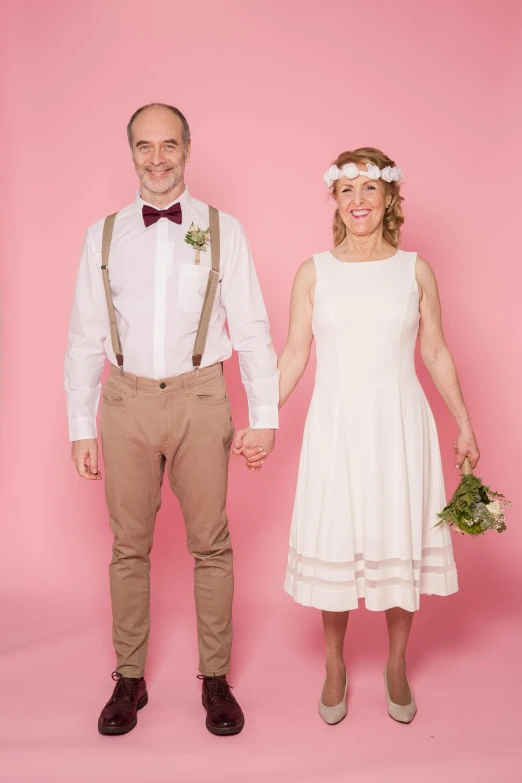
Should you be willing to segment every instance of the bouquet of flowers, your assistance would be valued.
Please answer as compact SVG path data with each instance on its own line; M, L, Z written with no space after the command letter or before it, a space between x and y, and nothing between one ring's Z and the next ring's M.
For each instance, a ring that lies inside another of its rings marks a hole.
M456 526L462 533L477 536L482 534L489 530L496 530L501 533L506 529L504 509L512 505L504 496L483 485L481 479L474 475L468 458L466 458L462 468L461 480L450 502L438 515L440 520L436 526L445 523Z

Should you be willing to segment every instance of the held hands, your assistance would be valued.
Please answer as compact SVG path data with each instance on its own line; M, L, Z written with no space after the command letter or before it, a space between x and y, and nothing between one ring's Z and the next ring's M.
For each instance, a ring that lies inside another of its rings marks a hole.
M460 431L454 446L456 468L460 469L462 466L466 457L469 458L472 468L474 469L480 458L480 452L473 431L469 428L465 428Z
M85 479L92 480L101 480L102 477L98 470L98 447L96 439L84 439L72 442L72 449L71 458L80 476Z
M244 429L237 432L235 436L234 447L232 454L237 458L242 454L246 461L245 466L252 472L258 472L262 467L267 457L273 450L275 443L275 430L271 429Z

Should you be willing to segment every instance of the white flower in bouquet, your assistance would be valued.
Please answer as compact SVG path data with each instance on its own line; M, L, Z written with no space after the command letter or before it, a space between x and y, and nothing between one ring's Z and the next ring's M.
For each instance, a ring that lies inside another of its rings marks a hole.
M486 505L488 513L494 515L492 516L498 517L502 515L503 511L500 505L499 501L493 501Z

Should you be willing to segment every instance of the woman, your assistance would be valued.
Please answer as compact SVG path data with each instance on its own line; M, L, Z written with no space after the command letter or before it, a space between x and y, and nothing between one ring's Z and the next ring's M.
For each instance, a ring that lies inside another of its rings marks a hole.
M468 456L474 468L480 455L459 386L455 365L444 339L436 279L428 263L415 253L399 250L402 220L400 186L401 170L378 149L364 148L341 154L324 176L337 205L333 225L334 249L314 256L299 268L293 287L288 341L280 358L280 406L287 400L306 368L313 336L317 343L316 383L306 423L292 525L285 589L298 603L322 609L327 655L326 677L319 705L320 716L331 725L346 716L347 677L342 649L350 610L363 598L368 609L385 612L389 637L389 653L384 675L389 716L409 724L417 710L406 676L406 651L412 620L422 594L450 595L458 589L449 527L435 524L446 501L437 433L433 415L415 372L414 351L418 334L423 362L459 427L455 450L457 468ZM266 457L250 452L249 466L257 470Z

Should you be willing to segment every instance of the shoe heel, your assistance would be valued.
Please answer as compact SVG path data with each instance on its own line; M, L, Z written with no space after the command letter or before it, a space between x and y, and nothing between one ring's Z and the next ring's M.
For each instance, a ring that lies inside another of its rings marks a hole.
M145 693L141 698L137 704L137 710L140 710L146 706L148 702L148 694L146 691Z

